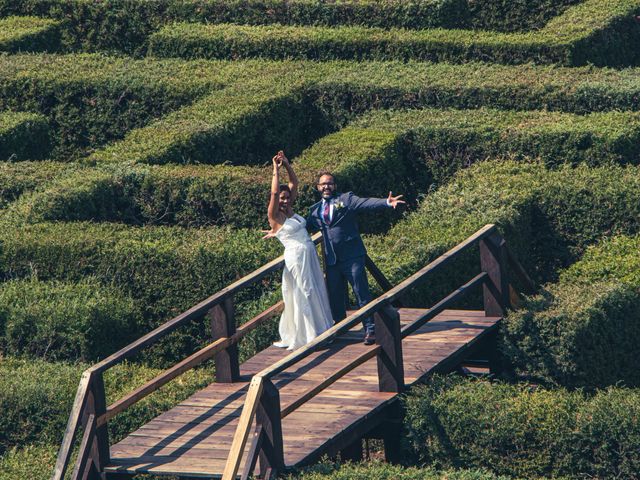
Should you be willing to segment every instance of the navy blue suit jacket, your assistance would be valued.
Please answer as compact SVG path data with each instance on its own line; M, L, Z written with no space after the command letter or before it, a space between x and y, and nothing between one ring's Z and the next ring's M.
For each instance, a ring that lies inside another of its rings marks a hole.
M307 220L307 228L313 232L320 230L323 234L327 263L332 266L338 262L364 256L366 251L358 229L357 218L357 212L381 210L388 207L386 199L370 198L361 198L350 192L339 194L334 198L334 211L331 223L326 225L322 217L322 200L311 207Z

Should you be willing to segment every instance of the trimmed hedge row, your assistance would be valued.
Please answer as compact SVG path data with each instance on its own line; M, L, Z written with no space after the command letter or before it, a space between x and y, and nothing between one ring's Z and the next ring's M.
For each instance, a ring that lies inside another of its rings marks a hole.
M103 285L112 285L126 296L134 299L136 305L142 312L144 320L132 334L138 336L198 303L241 276L257 268L278 255L282 249L274 242L261 241L259 231L233 230L226 228L190 229L159 227L131 227L119 224L64 223L10 224L5 220L0 233L0 270L4 279L30 277L34 275L41 281L80 282L90 275ZM181 358L206 341L210 334L205 321L191 323L160 343L158 347L145 353L149 360L158 364ZM273 288L268 281L247 290L236 299L241 313L243 303Z
M37 160L46 157L50 150L50 145L49 128L46 118L41 115L31 113L6 111L0 113L0 161Z
M637 368L637 345L640 339L640 237L617 237L589 249L583 258L561 274L559 283L547 285L543 293L527 299L520 310L511 313L503 325L504 349L520 373L548 382L571 387L599 387L621 383L630 386L640 386L640 374Z
M509 477L497 476L487 470L466 470L460 469L440 470L430 467L417 468L390 464L377 461L354 464L353 463L339 464L321 463L296 474L289 475L287 479L314 480L431 480L508 480Z
M462 61L479 60L515 64L531 62L542 63L556 63L573 66L591 63L601 66L638 64L640 54L634 46L640 39L640 26L632 19L640 10L640 0L624 0L612 6L610 0L588 0L570 8L539 31L526 33L508 33L436 29L418 31L356 27L307 27L272 25L255 26L228 24L203 24L181 23L166 26L149 38L149 52L156 56L195 58L242 58L261 57L274 59L301 58L318 60L345 59L399 60Z
M52 445L60 445L82 371L88 367L82 364L50 363L39 360L21 360L8 357L0 363L0 406L3 413L0 417L0 455L11 447L31 444L36 442ZM196 391L212 382L212 373L204 369L189 371L116 417L109 424L109 435L111 443L119 441L132 431ZM129 364L122 364L107 371L104 379L108 405L117 400L161 372L151 368Z
M128 130L143 126L153 118L164 115L210 91L225 85L229 78L229 71L234 69L230 63L167 61L139 61L123 58L114 58L97 55L6 55L0 57L0 109L36 111L48 118L51 134L52 156L61 160L72 159L105 143L122 137Z
M304 72L305 64L274 64L245 63L240 66L233 85L213 93L190 106L181 109L158 120L143 128L129 132L123 141L115 143L95 153L88 158L88 163L111 162L120 162L157 164L172 163L221 163L228 162L233 164L260 163L269 161L273 151L284 149L294 155L315 139L328 132L329 126L303 95L306 83L315 76L315 72Z
M61 24L57 21L33 17L25 17L14 16L0 19L0 52L9 52L13 53L21 51L31 52L47 50L48 51L55 51L58 47L60 34L59 31Z
M132 338L131 334L142 322L140 309L131 298L123 295L115 287L104 287L90 278L85 278L77 283L43 282L32 279L8 281L0 284L0 349L7 355L26 355L52 360L75 360L88 361L104 358L130 342Z
M493 161L480 163L457 174L446 185L424 199L420 208L395 226L384 236L368 237L369 252L373 259L394 283L402 280L488 223L495 223L531 276L540 281L550 281L557 271L578 259L588 245L595 243L607 232L634 234L640 230L640 178L637 167L609 167L590 168L583 166L547 171L543 165L509 161ZM451 268L431 281L416 294L419 304L423 305L442 298L477 273L478 253L473 250Z
M268 163L271 152L282 148L294 156L315 139L344 125L358 115L373 108L414 108L427 106L473 108L489 105L499 108L564 110L579 113L613 109L638 110L640 84L636 70L567 69L529 66L509 67L483 64L455 65L437 64L361 63L355 71L350 63L266 62L238 62L236 84L212 94L141 129L130 131L123 141L114 143L90 156L88 162L175 163Z
M635 478L640 467L640 391L621 388L609 388L589 397L578 391L570 392L562 389L550 390L523 385L494 384L484 381L436 377L429 386L416 388L405 397L406 415L405 424L408 430L410 447L420 460L444 467L489 468L496 473L522 478L567 476L571 478Z
M57 162L42 161L32 162L26 161L17 163L7 162L0 162L0 208L4 208L10 203L14 201L24 193L52 181L56 180L59 175L66 174L74 170L73 166Z
M136 53L143 53L146 39L152 32L168 23L178 21L213 23L309 25L356 25L373 27L418 29L433 28L485 28L501 31L528 30L541 27L549 20L577 0L564 0L557 2L546 0L507 2L454 0L366 1L327 2L322 0L258 0L249 2L242 0L175 1L171 0L148 2L136 0L119 0L107 2L87 2L82 0L4 0L0 2L0 15L22 14L50 17L65 20L67 25L63 33L63 44L67 49L91 51L102 50L114 50Z

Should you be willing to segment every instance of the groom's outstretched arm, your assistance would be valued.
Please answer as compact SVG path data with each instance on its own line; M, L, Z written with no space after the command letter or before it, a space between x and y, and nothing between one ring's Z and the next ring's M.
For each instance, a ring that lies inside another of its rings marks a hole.
M386 198L365 198L357 196L351 192L349 192L349 208L353 210L360 210L367 211L378 210L388 208L395 208L400 204L406 203L401 199L402 195L394 196L389 191L389 196Z

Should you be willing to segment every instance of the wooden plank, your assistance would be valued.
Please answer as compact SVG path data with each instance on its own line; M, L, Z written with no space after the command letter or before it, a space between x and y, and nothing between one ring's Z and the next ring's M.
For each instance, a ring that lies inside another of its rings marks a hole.
M235 316L235 310L233 302L233 297L229 296L215 306L206 313L210 321L213 340L232 337L236 333ZM238 349L237 342L229 345L224 349L215 353L216 377L216 383L231 383L238 380L239 376L239 364Z

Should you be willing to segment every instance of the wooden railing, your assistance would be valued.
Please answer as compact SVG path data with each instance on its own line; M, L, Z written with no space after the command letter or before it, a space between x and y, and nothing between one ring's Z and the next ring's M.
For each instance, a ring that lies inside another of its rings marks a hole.
M265 478L285 467L281 420L349 372L370 359L377 357L379 390L387 392L401 392L404 387L404 376L402 352L402 339L414 332L445 309L458 301L476 287L483 286L485 315L502 317L510 304L510 287L506 277L507 265L511 266L526 290L533 291L535 286L510 251L494 225L487 225L460 244L450 250L393 288L386 283L386 292L319 336L313 341L255 375L250 384L223 475L223 480L235 480L247 442L252 434L250 447L242 473L242 479L248 478L254 471L258 457L260 458L260 477ZM333 373L286 406L281 407L278 390L272 382L272 378L310 355L326 342L358 325L363 319L371 316L375 318L376 345ZM424 282L431 275L476 244L479 244L481 272L466 283L427 310L418 319L401 329L399 314L390 306L409 290Z
M282 300L240 326L236 328L233 297L240 291L283 267L285 258L280 256L225 288L88 369L82 375L57 459L52 480L62 480L69 466L74 444L81 427L83 435L72 476L73 480L90 478L101 471L110 462L107 426L109 420L177 377L207 360L214 358L216 366L216 383L227 383L237 381L239 376L238 342L251 331L268 321L282 312L284 306ZM201 320L206 317L211 323L213 342L178 363L111 405L107 407L103 380L104 372L134 355L189 322ZM377 268L373 270L373 263L367 256L367 263L373 277L380 283L383 290L390 285ZM311 237L315 244L321 243L321 233Z

